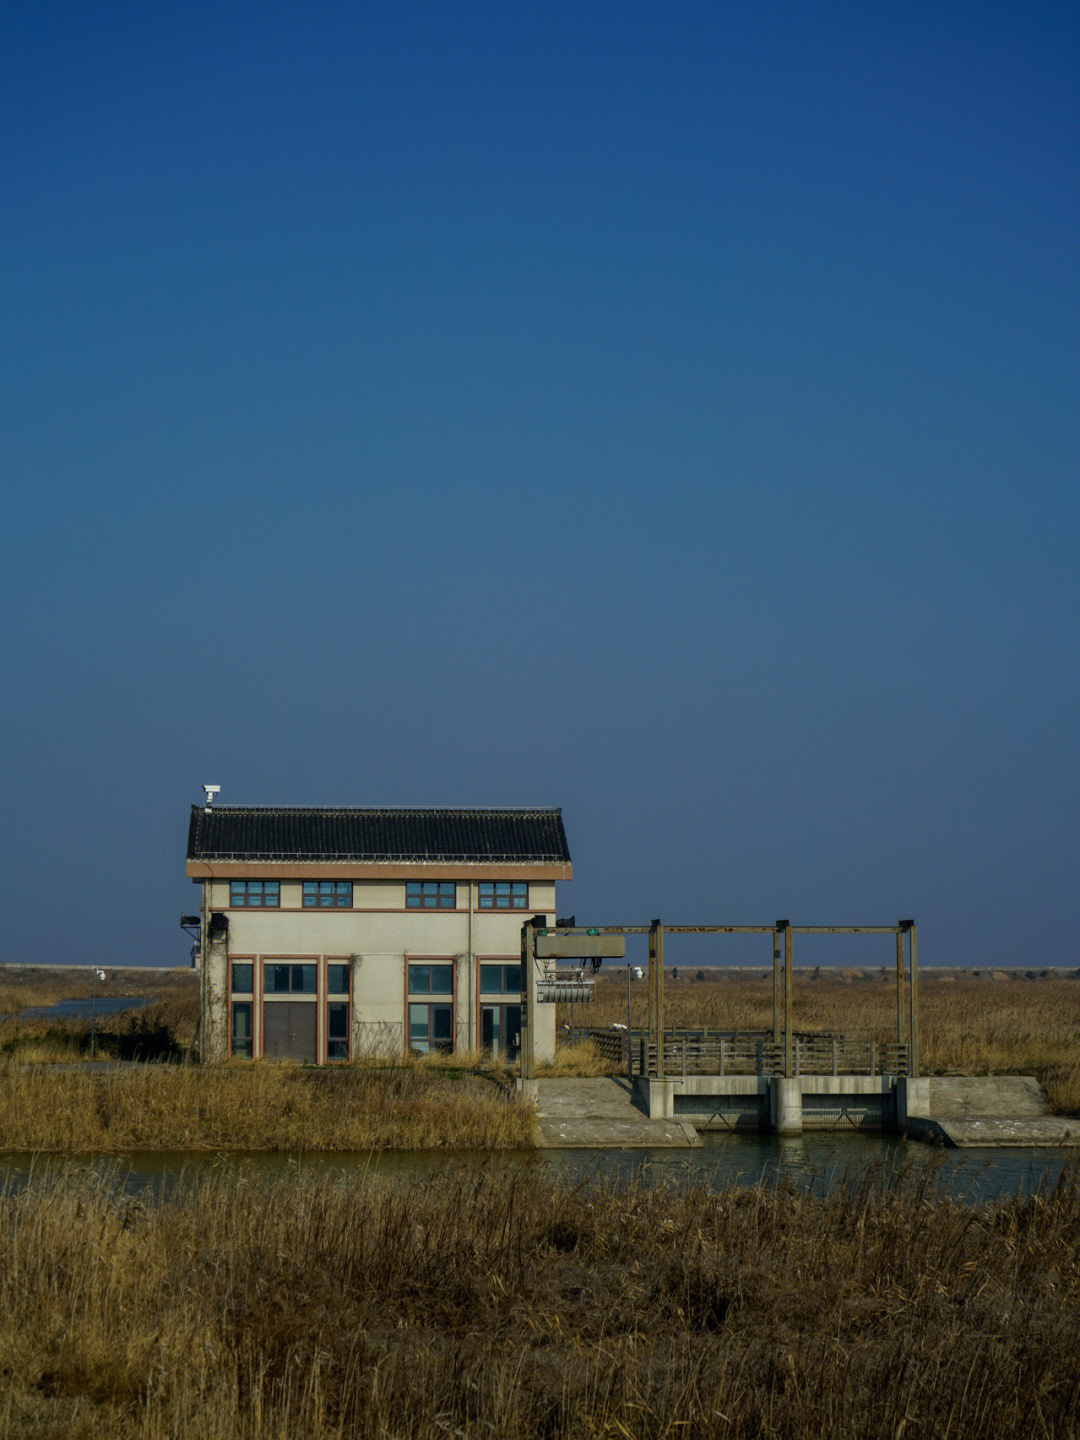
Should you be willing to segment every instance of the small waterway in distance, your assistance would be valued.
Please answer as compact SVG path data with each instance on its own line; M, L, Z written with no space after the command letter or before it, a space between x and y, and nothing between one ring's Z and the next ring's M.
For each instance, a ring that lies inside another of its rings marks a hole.
M881 1134L810 1133L795 1137L703 1134L701 1147L691 1150L552 1149L510 1152L445 1151L305 1152L138 1152L104 1155L0 1154L0 1191L9 1193L58 1175L97 1177L121 1192L149 1200L175 1197L207 1180L266 1185L288 1178L307 1177L353 1183L412 1184L426 1182L450 1172L494 1170L510 1174L526 1171L570 1186L615 1185L740 1187L762 1185L796 1186L822 1196L835 1187L857 1184L870 1173L882 1184L924 1185L933 1194L965 1202L984 1202L1030 1194L1053 1186L1070 1160L1067 1152L1019 1149L944 1149Z
M100 1018L142 1008L155 1003L153 997L140 997L101 995L94 997L60 1001L48 1006L24 1008L17 1017L24 1021L45 1019L61 1021L82 1020L89 1021L94 1016ZM0 1020L10 1020L16 1018L13 1014L0 1014Z

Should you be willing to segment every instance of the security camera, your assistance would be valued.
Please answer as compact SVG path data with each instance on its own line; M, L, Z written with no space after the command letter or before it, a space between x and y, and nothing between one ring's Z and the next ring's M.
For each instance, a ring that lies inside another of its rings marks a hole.
M221 785L210 785L204 784L202 787L204 790L206 798L206 809L211 808L215 796L220 793Z

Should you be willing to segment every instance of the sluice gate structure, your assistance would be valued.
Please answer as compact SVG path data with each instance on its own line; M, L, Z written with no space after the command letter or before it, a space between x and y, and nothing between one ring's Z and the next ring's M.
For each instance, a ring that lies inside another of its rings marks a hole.
M686 1121L699 1128L796 1134L806 1129L892 1130L906 1128L909 1114L919 1114L919 1030L917 932L912 919L887 926L795 926L785 919L770 926L666 925L657 919L647 926L546 927L539 916L522 927L523 1089L534 1083L533 1059L528 1041L534 1007L549 997L589 1000L588 980L550 970L553 958L576 959L582 964L625 955L625 936L648 936L648 1030L634 1031L629 1024L630 967L627 972L628 1024L622 1030L574 1029L574 1037L594 1039L603 1057L616 1063L632 1085L638 1106L654 1121ZM771 934L773 955L773 1024L770 1031L745 1031L667 1026L665 1015L665 936L720 934ZM798 934L896 936L896 1037L799 1032L796 1028L793 1002L794 936Z

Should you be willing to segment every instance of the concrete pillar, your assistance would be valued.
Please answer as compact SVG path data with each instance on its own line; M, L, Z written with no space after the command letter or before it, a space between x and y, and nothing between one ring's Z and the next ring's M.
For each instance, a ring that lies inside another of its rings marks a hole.
M674 1098L675 1086L674 1081L663 1078L653 1078L644 1080L649 1118L657 1120L674 1118Z
M896 1111L898 1128L902 1130L906 1128L909 1121L930 1118L930 1079L901 1076L896 1080Z
M802 1091L799 1077L775 1077L771 1080L770 1091L770 1112L772 1127L775 1133L782 1135L801 1134L803 1129L802 1116Z
M227 1058L229 1041L228 1030L229 1007L228 1002L229 970L228 947L228 919L224 913L212 913L207 928L207 944L201 979L201 1008L199 1042L200 1059L205 1062L218 1062Z

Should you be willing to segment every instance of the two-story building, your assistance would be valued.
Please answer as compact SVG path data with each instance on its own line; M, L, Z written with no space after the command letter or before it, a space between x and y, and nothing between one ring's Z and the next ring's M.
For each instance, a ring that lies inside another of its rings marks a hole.
M201 1057L290 1057L314 1063L349 1060L365 1053L483 1049L511 1058L517 1051L521 1026L521 922L536 913L556 923L556 883L573 875L560 809L352 809L207 806L191 807L186 874L201 887ZM554 1005L537 1006L537 1058L554 1055Z

